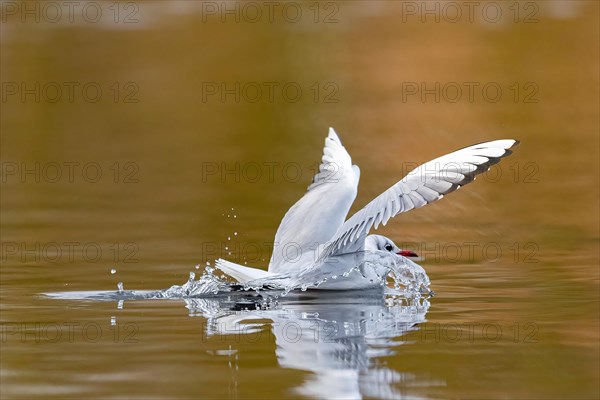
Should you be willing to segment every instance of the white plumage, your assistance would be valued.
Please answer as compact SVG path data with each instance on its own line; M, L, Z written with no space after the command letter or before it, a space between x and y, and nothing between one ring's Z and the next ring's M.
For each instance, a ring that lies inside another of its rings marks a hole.
M216 261L216 267L242 283L283 274L291 275L326 262L330 258L366 250L392 252L395 257L405 258L396 254L399 250L390 239L377 235L368 236L369 231L387 223L394 216L439 200L445 195L474 180L477 175L486 171L503 157L511 154L510 149L520 142L510 139L487 142L470 146L435 159L417 167L347 220L346 216L356 197L360 174L359 168L355 165L334 130L330 128L326 140L321 164L306 194L288 210L276 232L273 253L267 271L239 265L221 259ZM371 286L372 282L359 273L346 277L350 282L334 285L345 289ZM329 289L328 284L318 288Z

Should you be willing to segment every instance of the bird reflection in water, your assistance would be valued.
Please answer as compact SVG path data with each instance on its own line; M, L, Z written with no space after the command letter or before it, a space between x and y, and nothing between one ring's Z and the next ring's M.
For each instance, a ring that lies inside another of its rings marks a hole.
M418 329L418 324L425 322L429 304L426 298L407 299L381 296L381 291L370 292L305 292L295 295L291 294L275 306L264 307L264 297L250 295L230 297L225 301L216 298L186 299L186 304L191 316L201 316L207 319L205 331L206 340L224 338L235 335L242 340L256 341L257 335L269 329L275 339L277 360L281 367L313 372L315 373L294 389L295 394L318 398L361 398L366 397L389 398L404 397L403 388L414 386L444 386L446 382L422 378L410 372L401 372L388 368L380 358L395 355L402 344L401 336Z

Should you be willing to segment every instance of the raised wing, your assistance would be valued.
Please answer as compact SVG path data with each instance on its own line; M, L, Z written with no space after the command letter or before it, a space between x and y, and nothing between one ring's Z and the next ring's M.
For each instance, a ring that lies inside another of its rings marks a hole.
M360 172L357 166L352 164L351 158L335 131L330 126L323 151L323 154L319 168L308 188L309 192L325 185L334 185L348 183L352 184L357 188L360 175Z
M419 166L397 183L381 194L346 221L320 255L320 260L332 255L341 254L362 249L364 239L373 226L376 230L380 224L385 225L389 219L399 214L425 205L440 199L445 195L474 180L477 175L487 170L502 158L512 153L509 149L517 145L518 141L510 140L499 140L473 145L435 159Z
M305 195L287 211L275 235L273 252L269 266L269 272L278 273L286 273L291 272L307 264L314 263L319 253L319 247L330 241L334 235L342 225L353 202L356 197L360 172L357 166L352 165L352 160L334 130L330 128L326 139L321 163L319 169Z

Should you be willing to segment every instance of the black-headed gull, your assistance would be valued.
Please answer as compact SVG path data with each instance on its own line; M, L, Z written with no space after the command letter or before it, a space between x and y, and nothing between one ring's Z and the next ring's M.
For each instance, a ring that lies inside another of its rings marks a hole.
M275 235L273 251L267 271L240 265L221 259L216 261L216 267L241 283L279 277L292 281L296 287L300 285L312 288L316 286L314 278L321 271L336 280L320 281L318 287L322 289L354 289L370 287L381 283L381 277L389 271L385 265L378 266L376 262L369 263L369 268L355 269L339 277L336 273L345 262L361 263L366 253L382 255L414 269L423 269L407 258L417 255L398 248L391 239L380 235L367 235L372 228L377 229L380 224L385 225L389 219L399 214L425 205L440 199L445 195L474 180L476 175L486 171L503 157L511 154L510 149L520 142L511 139L491 141L470 146L435 159L419 166L401 180L377 197L346 221L347 214L356 197L360 174L358 166L352 164L351 158L334 130L330 127L319 169L305 195L287 211Z

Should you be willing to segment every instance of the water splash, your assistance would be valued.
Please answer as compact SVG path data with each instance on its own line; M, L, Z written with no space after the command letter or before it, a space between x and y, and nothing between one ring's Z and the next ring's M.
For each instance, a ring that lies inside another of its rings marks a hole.
M397 293L402 293L408 297L432 294L429 288L430 281L424 269L420 266L407 258L394 255L386 252L374 251L363 251L329 258L323 263L306 268L295 275L281 275L251 282L245 285L255 287L261 284L273 287L282 286L284 295L294 290L304 290L316 288L325 289L351 289L369 287L386 287L389 276Z
M266 291L278 291L269 295L275 298L284 297L291 292L302 292L316 288L345 290L371 288L386 288L397 296L403 296L409 298L433 295L429 288L430 281L424 269L417 264L406 258L397 256L386 252L374 251L365 251L329 258L323 263L307 267L295 274L281 274L246 282L241 284L222 281L218 282L233 291L254 291L260 294ZM388 289L387 280L391 279L392 284ZM213 274L209 269L208 273Z
M204 272L197 281L195 278L195 273L191 272L190 273L188 281L183 285L175 285L159 293L161 298L182 298L197 297L209 295L215 295L219 293L228 292L232 291L232 283L218 277L214 274L215 268L206 265Z
M196 280L196 273L190 271L188 281L182 285L174 285L167 289L152 291L125 291L122 282L118 283L116 292L98 292L88 297L100 300L174 299L207 298L229 294L239 294L256 297L259 301L252 307L269 307L271 303L292 293L302 293L314 288L346 290L358 288L364 290L366 285L370 289L382 290L386 296L410 299L432 296L433 292L429 289L430 281L424 269L409 259L380 251L366 251L328 258L326 262L310 266L294 274L281 274L244 283L240 283L215 275L216 268L207 263L202 274ZM355 286L357 280L360 287Z

